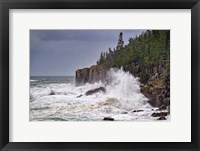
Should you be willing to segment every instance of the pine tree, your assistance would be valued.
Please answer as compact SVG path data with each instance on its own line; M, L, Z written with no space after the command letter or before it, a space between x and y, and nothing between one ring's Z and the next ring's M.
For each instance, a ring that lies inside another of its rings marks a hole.
M104 54L105 53L101 52L99 62L99 64L103 64L104 62Z
M105 65L110 68L115 67L120 68L121 66L126 67L130 66L132 64L136 65L134 66L139 66L142 71L140 76L143 82L148 80L149 77L155 74L155 72L164 77L168 82L169 84L170 64L170 31L168 30L147 30L147 31L140 35L141 36L137 36L134 38L129 38L129 43L125 46L124 47L123 35L122 31L119 35L118 42L116 48L113 49L109 48L108 51L104 52L101 53L100 58L97 62L97 64Z
M123 48L124 44L123 38L123 34L124 33L120 32L117 46L117 50L121 50Z
M108 51L109 54L112 54L113 52L111 48L109 48Z

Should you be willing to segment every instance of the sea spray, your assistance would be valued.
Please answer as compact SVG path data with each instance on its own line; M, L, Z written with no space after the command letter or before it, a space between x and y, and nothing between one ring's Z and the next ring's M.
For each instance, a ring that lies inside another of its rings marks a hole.
M107 79L108 79L106 83L98 82L92 84L88 83L84 85L80 86L75 86L75 84L69 83L47 83L43 84L35 85L31 87L30 94L33 99L30 102L30 120L38 121L39 120L57 120L59 119L71 121L97 121L101 120L105 117L113 117L117 120L151 120L156 118L151 117L151 113L152 113L150 105L147 103L147 99L140 91L140 86L139 79L134 77L128 72L126 72L121 69L111 69L107 74ZM86 96L85 93L89 90L93 89L103 87L106 89L106 92L98 92L91 95ZM131 112L136 109L141 109L145 112L135 113ZM125 115L122 113L127 113Z
M128 72L126 72L121 69L115 69L111 68L107 75L109 79L111 82L106 87L107 93L108 91L107 96L110 97L118 99L123 104L130 104L131 106L131 108L137 108L141 107L145 104L146 104L148 99L140 92L140 83L138 78L136 78Z

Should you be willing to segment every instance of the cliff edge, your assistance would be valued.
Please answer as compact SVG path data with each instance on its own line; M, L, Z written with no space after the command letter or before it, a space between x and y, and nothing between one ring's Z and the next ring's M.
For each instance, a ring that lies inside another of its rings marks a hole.
M108 70L110 70L106 67L102 65L94 65L89 68L85 68L76 70L76 85L79 86L77 85L82 85L86 83L92 83L100 81L104 82L105 81L107 76L106 75Z

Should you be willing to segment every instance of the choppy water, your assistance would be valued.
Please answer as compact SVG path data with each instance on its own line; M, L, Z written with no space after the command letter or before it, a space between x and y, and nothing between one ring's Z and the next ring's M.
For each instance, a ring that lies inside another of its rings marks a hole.
M148 99L141 93L140 94L139 80L127 72L125 72L122 70L111 69L108 74L108 76L111 81L108 85L100 82L92 84L86 84L82 86L75 86L74 81L75 83L74 77L31 77L30 82L30 120L33 121L102 121L104 117L112 117L116 121L150 121L158 119L150 115L157 109L152 107L147 103ZM89 90L94 89L100 87L105 87L106 93L100 92L87 96L83 94ZM132 112L135 110L144 110L141 112ZM81 97L77 97L81 95Z

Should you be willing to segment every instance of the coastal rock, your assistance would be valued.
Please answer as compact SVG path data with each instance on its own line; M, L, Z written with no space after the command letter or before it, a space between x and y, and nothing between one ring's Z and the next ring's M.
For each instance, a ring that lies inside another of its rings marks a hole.
M155 107L159 107L163 106L163 108L170 106L170 87L166 85L166 80L162 74L161 75L162 67L156 67L152 68L152 71L149 71L149 69L144 69L139 66L137 62L134 62L130 64L125 66L124 67L124 71L126 71L130 72L133 76L138 77L140 78L141 86L140 84L140 89L143 94L149 99L148 102L151 106ZM86 83L92 83L100 81L106 83L107 85L110 81L109 77L107 75L109 68L103 65L94 65L89 68L79 69L76 72L76 85L82 85ZM92 91L87 93L89 94L88 95L94 92ZM104 92L103 89L102 92Z
M76 97L79 98L83 96L82 94L81 94Z
M133 110L132 113L137 112L143 112L145 110Z
M104 82L105 81L106 81L107 74L108 68L102 65L94 65L89 68L78 69L76 72L76 85L82 85L86 83L92 83L100 81Z
M95 93L101 92L105 93L106 91L107 90L103 87L101 87L94 89L90 90L85 93L86 96L91 95Z
M164 104L166 107L169 106L170 106L170 97L167 97L166 99L165 97Z
M122 114L129 114L127 113L129 112L126 111L122 112Z
M94 65L90 67L89 76L88 82L91 83L97 82L100 81L104 82L106 81L108 68L104 67L106 66L100 65Z
M139 65L133 63L129 65L126 65L124 68L124 70L129 72L134 75L134 76L139 77L139 73L141 72L141 69Z
M88 82L89 78L89 74L90 70L89 68L86 68L82 69L78 69L76 72L76 85L82 85Z
M165 108L165 107L170 105L169 88L167 88L165 84L164 79L155 77L151 78L146 84L143 84L139 87L141 87L141 91L149 100L148 102L154 107L160 107Z
M155 112L150 116L155 117L159 117L166 116L170 113L168 112Z
M55 95L55 93L52 89L49 95Z
M114 121L114 118L108 117L104 117L104 119L102 120L107 121Z
M158 120L166 120L166 117L164 116L162 116L157 119Z
M160 111L168 109L167 108L167 106L163 105L159 107L156 111Z

